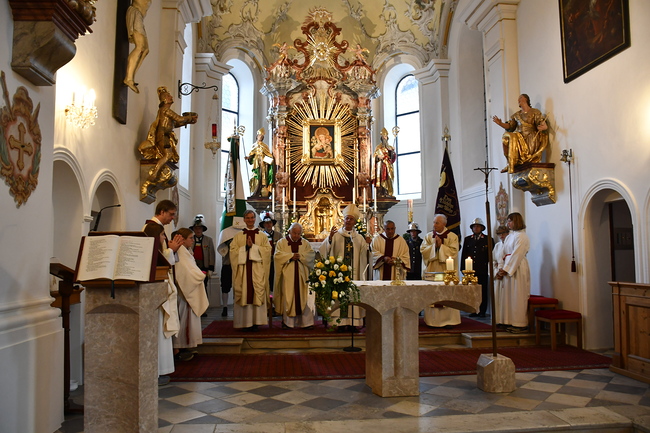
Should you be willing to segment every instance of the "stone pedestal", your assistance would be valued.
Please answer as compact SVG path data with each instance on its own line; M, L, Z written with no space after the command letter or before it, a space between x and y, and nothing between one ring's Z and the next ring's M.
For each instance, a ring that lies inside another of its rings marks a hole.
M389 281L358 281L361 302L358 304L366 308L366 384L371 387L374 393L383 397L406 396L419 396L419 370L418 315L426 306L437 303L469 312L477 312L481 301L481 285L453 285L447 286L440 282L420 281L406 281L407 286L392 286Z
M158 333L159 307L167 297L167 282L119 284L115 285L115 299L111 297L111 283L86 282L85 318L84 429L85 433L149 432L158 431Z
M513 362L510 358L497 354L495 358L492 354L481 354L477 363L477 384L478 388L486 392L497 393L513 392L516 388L515 375L515 366Z

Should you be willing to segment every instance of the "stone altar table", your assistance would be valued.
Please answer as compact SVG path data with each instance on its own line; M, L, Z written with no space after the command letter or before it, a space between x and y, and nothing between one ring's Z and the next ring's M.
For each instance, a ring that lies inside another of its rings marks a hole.
M392 286L389 281L355 281L360 291L360 300L358 304L366 309L366 384L371 387L373 392L381 397L412 396L419 396L419 370L418 315L426 306L436 303L470 312L477 312L481 302L481 285L445 285L441 282L423 281L405 281L405 286Z
M88 433L155 432L158 428L158 331L159 307L167 297L167 281L148 283L115 283L115 298L111 298L111 282L86 282L85 350L84 431Z

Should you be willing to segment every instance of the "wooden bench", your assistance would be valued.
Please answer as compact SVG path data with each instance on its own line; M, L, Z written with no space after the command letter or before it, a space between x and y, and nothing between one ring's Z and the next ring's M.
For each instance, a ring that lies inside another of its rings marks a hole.
M549 323L551 336L551 347L554 352L557 347L557 324L560 324L561 340L563 344L565 342L566 326L567 323L576 323L577 327L577 347L581 349L582 347L582 317L580 313L572 311L560 309L549 309L545 310L539 310L535 312L536 324L536 344L540 346L541 338L541 331L540 322L544 322Z
M528 302L528 312L529 328L531 331L536 328L535 321L535 311L538 309L557 309L559 305L558 299L552 298L536 295L530 295Z

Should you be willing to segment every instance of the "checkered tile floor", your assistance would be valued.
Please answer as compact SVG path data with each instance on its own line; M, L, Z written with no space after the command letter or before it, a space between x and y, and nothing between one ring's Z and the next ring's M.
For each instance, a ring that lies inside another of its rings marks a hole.
M650 385L602 369L575 371L556 371L516 374L516 390L510 393L496 394L486 393L476 388L476 375L420 378L420 396L385 398L375 396L362 380L203 383L175 383L159 388L159 432L174 433L232 432L331 432L333 428L348 432L359 432L373 428L379 431L409 432L413 431L484 432L508 431L517 432L547 426L555 431L592 431L596 428L629 425L634 421L640 431L650 432ZM83 432L83 416L66 417L61 433ZM71 394L77 403L83 403L83 387Z

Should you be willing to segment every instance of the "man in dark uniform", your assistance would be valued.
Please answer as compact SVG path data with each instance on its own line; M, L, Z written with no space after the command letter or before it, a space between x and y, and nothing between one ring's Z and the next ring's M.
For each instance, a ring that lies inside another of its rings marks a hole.
M405 237L409 249L410 259L410 269L407 273L406 280L422 280L422 254L420 248L423 240L419 235L421 232L418 223L413 222L408 225L407 235Z
M486 313L488 305L488 281L489 271L488 267L489 263L488 258L488 237L483 232L486 228L481 219L477 218L469 225L473 233L464 239L460 263L461 267L461 271L465 271L465 259L471 257L473 261L473 269L478 280L478 284L482 285L482 299L478 313L472 313L469 317L486 317Z

